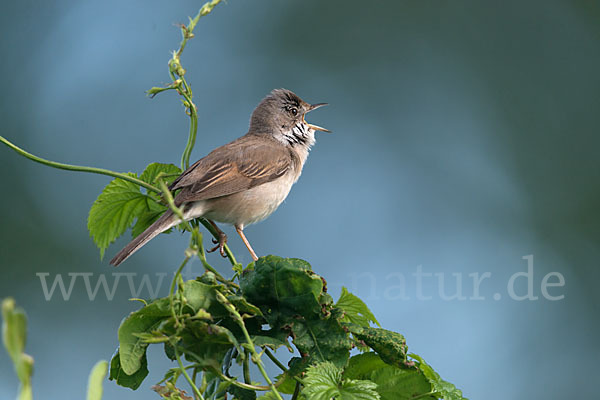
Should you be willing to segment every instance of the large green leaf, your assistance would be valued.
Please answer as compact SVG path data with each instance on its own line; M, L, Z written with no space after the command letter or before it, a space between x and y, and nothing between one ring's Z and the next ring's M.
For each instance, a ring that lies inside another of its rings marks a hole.
M421 357L415 354L410 354L410 357L416 360L417 367L423 374L430 383L434 392L439 397L446 400L468 400L462 395L462 391L458 389L452 384L442 379L438 373L434 371L432 367L427 364Z
M343 314L332 309L332 298L325 293L323 279L312 271L309 263L298 259L286 259L274 256L268 256L259 259L245 270L240 280L240 287L245 298L260 309L272 328L268 335L283 341L290 335L305 361L304 366L314 362L330 361L337 366L344 366L348 358L352 343L347 332L342 326L339 319ZM265 336L264 331L253 333L258 336Z
M328 361L339 367L343 367L347 362L352 343L347 332L344 330L339 321L334 318L316 319L312 320L302 319L291 319L287 322L291 328L293 338L293 342L304 357L308 357L309 362L321 362Z
M169 186L182 172L180 168L173 164L151 163L145 169L142 173L139 178L145 182L154 185L158 186L156 180L156 179L161 173L162 175L161 179Z
M320 277L312 272L309 264L303 260L290 258L283 258L271 255L261 258L245 270L240 280L240 284L244 297L251 303L259 307L267 319L275 319L279 317L280 313L290 315L297 314L305 316L319 314L321 307L319 300L323 290L323 282Z
M246 269L241 277L240 284L244 297L253 304L259 307L271 327L269 336L276 337L282 341L290 334L293 338L293 342L308 363L330 361L339 367L345 365L352 345L349 336L340 323L341 312L333 313L331 308L332 300L324 291L324 280L313 272L307 262L297 259L286 259L274 256L267 256L260 259ZM262 333L256 333L259 337Z
M371 373L379 369L389 366L374 352L369 352L367 353L359 354L350 358L346 367L344 370L343 374L345 378L354 379L370 379Z
M423 374L415 368L411 369L402 369L386 364L376 353L371 352L361 354L351 357L343 374L343 378L370 380L377 384L377 391L380 395L382 400L409 400L417 397L421 399L430 400L436 399L434 396L427 396L431 391L431 386Z
M132 224L134 219L143 213L147 208L147 196L141 193L139 186L135 184L122 179L116 178L107 185L92 205L88 217L88 229L95 243L100 250L101 258L102 258L107 247L126 231ZM138 176L133 173L127 173L134 178Z
M122 369L121 364L120 352L118 350L111 359L110 368L109 380L115 380L118 385L136 390L141 384L148 374L146 353L141 359L140 368L134 373L130 375L128 374Z
M348 322L357 324L363 326L369 326L370 321L374 323L378 326L381 326L371 311L361 299L351 293L344 287L342 287L342 291L340 297L336 303L335 307L342 309L344 313L343 322Z
M118 335L120 346L120 365L123 371L128 375L132 375L138 371L142 365L142 358L144 358L148 344L141 338L137 334L150 333L159 326L164 319L170 316L170 303L168 298L163 298L153 302L137 311L131 313L121 324L118 331Z
M341 369L328 362L324 362L308 368L306 375L303 380L305 384L302 394L309 400L378 400L380 397L376 390L377 385L371 381L365 380L358 380L342 379L342 374Z
M416 398L424 400L434 400L437 398L433 395L426 395L432 392L431 385L422 373L415 369L402 369L388 365L375 371L370 374L370 380L377 384L377 390L380 395L382 400L410 400Z
M92 205L88 217L88 230L99 250L102 258L106 249L112 243L130 227L136 222L132 230L132 235L136 236L147 228L167 209L166 205L160 203L161 199L155 192L148 191L145 195L137 184L117 178L107 185ZM162 173L167 175L163 178L168 185L182 172L179 168L171 164L152 163L146 167L139 179L157 187L156 178ZM132 177L138 177L133 173L127 173Z

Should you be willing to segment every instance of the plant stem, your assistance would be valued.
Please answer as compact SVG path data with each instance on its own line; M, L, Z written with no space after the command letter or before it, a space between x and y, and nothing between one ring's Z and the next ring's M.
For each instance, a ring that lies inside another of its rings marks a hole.
M249 354L247 349L244 349L243 370L244 382L248 384L252 383L250 376L249 365Z
M66 170L92 173L109 176L122 179L138 185L150 191L153 191L157 193L161 193L161 190L141 180L123 173L113 171L101 168L82 166L60 163L44 159L34 155L20 148L1 136L0 137L0 141L12 149L19 154L31 160L54 168Z
M178 269L175 274L170 287L169 296L170 309L172 317L174 318L176 327L180 325L177 315L175 311L174 300L174 296L175 288L177 280L180 275L182 270L190 259L190 257L186 256L180 267Z
M193 97L191 88L184 77L185 73L185 69L181 66L180 59L188 40L194 37L193 31L200 18L210 13L215 6L219 4L222 0L213 0L204 4L200 9L194 19L190 19L188 26L181 25L182 39L179 49L174 53L169 63L169 71L174 83L177 87L179 94L183 96L185 100L184 104L187 108L190 119L190 128L187 143L181 158L181 167L184 171L189 168L189 159L195 143L197 133L198 119L197 108L191 99Z
M100 168L67 164L47 160L32 154L17 146L0 135L0 141L19 154L31 160L47 166L59 169L74 171L91 173L103 175L121 179L138 185L150 191L151 191L161 194L171 193L167 190L162 190L141 180L126 174ZM211 233L215 239L219 238L218 232L204 219L200 219L200 221L207 229ZM229 247L225 244L224 249L227 256L233 266L237 265L237 262Z
M179 354L178 348L176 344L172 344L173 346L176 358L181 371L192 388L195 394L200 400L204 400L204 398L192 379L191 379L184 366L181 360L181 358Z
M192 377L192 381L195 383L197 379L198 369L197 367L194 367ZM199 400L199 399L195 394L195 400Z
M228 377L220 371L218 370L213 370L221 379L241 388L258 391L267 391L271 390L270 386L254 385L240 382L235 379Z
M264 347L264 351L267 356L284 372L287 372L289 369L284 366L267 347ZM292 378L299 384L304 384L303 380L297 376L293 376Z
M217 291L216 293L217 299L231 313L233 318L240 327L244 335L246 342L244 348L249 350L252 354L252 361L257 366L272 392L278 400L283 400L275 385L272 382L267 373L261 360L261 356L257 352L254 344L245 325L244 320L236 309L222 293Z
M271 389L271 390L278 400L283 400L277 389L270 379L260 359L260 355L254 349L253 354L254 355L253 360L257 366ZM247 335L247 331L244 326L244 332L247 336L247 340L250 340L249 335ZM251 347L254 347L253 346L252 342L249 342Z
M197 108L192 99L192 94L191 89L184 78L181 74L180 78L185 89L185 91L181 90L179 92L185 99L188 107L190 119L190 126L187 144L182 155L181 162L181 168L186 171L189 167L189 159L194 146L197 134L198 120Z
M220 369L213 367L209 369L222 380L226 381L234 385L245 389L261 391L267 391L271 390L271 386L254 385L247 383L243 383L225 375ZM199 368L206 368L206 364L198 355L193 352L183 348L177 347L178 350L187 355L197 360L198 364L192 367ZM193 366L189 366L188 368Z
M292 397L291 400L297 400L298 397L300 392L300 386L301 386L300 382L296 382L296 384L294 392Z
M190 21L186 29L182 29L182 34L183 38L179 49L176 54L177 57L179 57L183 51L188 40L194 37L193 31L200 18L207 15L212 11L215 6L219 4L223 0L212 0L204 4L199 10L196 16L192 20L190 17Z
M288 370L275 356L267 347L264 347L264 351L267 356L284 372L287 372Z
M180 223L184 224L187 230L191 231L191 228L188 223L185 219L183 213L180 208L175 205L173 196L172 195L165 183L162 179L159 179L158 182L164 196L172 212L179 217Z

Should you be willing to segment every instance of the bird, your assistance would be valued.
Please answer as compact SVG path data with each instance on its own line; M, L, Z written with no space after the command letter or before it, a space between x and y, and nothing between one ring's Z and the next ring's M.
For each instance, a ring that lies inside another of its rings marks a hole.
M220 254L225 257L224 246L227 242L227 235L217 227L216 222L233 225L247 248L253 260L259 259L243 232L245 227L263 220L273 213L287 197L292 186L299 178L311 148L315 143L315 131L332 132L322 127L305 122L306 113L328 104L324 103L309 104L288 89L274 89L261 101L251 114L248 132L234 141L217 148L193 164L171 183L169 190L177 193L174 198L174 204L179 207L186 221L198 218L206 218L218 233L218 240L212 240L217 245L207 251L220 250ZM117 253L110 263L116 267L158 235L182 222L178 216L169 209L151 225Z

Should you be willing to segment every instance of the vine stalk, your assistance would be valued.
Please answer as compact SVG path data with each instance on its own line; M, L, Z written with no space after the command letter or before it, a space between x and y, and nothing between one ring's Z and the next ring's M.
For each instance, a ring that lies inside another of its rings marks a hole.
M150 191L161 193L161 190L137 178L131 176L125 173L121 173L101 168L74 165L56 162L45 159L32 154L15 145L0 135L0 141L19 154L31 160L54 168L66 170L91 173L109 176L122 179L129 182L136 184Z
M244 335L246 342L243 346L246 349L251 353L251 360L258 368L273 393L278 400L283 400L278 390L269 377L261 360L260 354L258 353L246 327L242 317L236 309L222 293L216 292L217 299L227 309L241 329Z

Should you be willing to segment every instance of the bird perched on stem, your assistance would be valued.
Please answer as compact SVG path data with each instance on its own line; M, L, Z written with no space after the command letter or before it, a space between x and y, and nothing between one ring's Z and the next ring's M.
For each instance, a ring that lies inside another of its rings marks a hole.
M252 113L249 130L244 136L216 149L189 167L168 187L172 191L179 191L174 199L175 205L181 209L185 220L204 217L213 225L219 234L217 245L208 251L220 250L221 255L225 256L223 248L228 238L217 226L215 222L227 223L234 226L255 261L259 259L242 231L246 226L261 221L274 212L287 196L292 186L299 178L311 147L315 142L315 132L328 130L305 121L305 114L320 107L327 103L308 104L291 91L284 89L276 89L263 99ZM161 217L120 251L109 263L117 266L156 236L182 222L171 210L167 210Z

